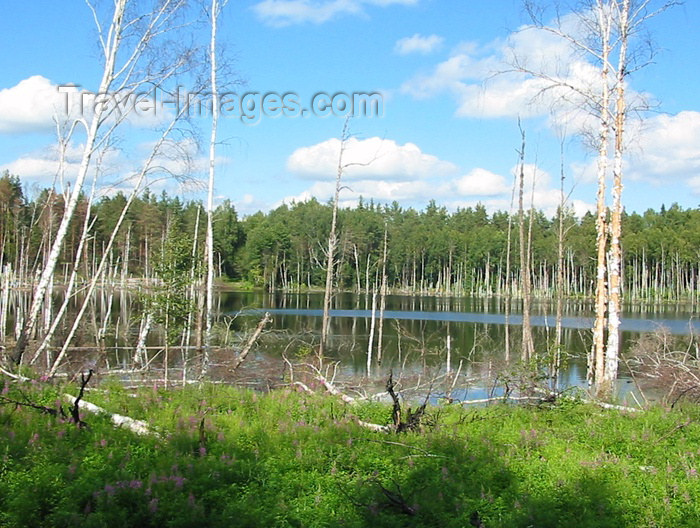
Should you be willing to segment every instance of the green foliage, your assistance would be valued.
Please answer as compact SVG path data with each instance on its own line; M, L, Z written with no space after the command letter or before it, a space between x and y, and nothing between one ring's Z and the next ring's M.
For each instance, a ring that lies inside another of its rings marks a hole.
M502 211L489 214L482 204L449 212L433 200L422 210L400 207L398 203L379 205L361 199L357 207L339 210L336 279L338 289L365 290L377 279L383 255L384 225L388 230L388 285L390 289L413 292L489 294L504 288L508 281L505 274L509 222L511 229L511 281L519 277L517 219ZM215 261L224 276L260 288L298 290L324 286L326 253L332 206L313 200L281 206L267 213L258 212L240 221L230 200L218 205L213 218ZM631 299L674 299L694 297L700 275L697 252L700 241L700 209L684 209L675 204L665 209L623 215L624 293ZM206 223L202 203L147 191L133 201L112 251L110 262L128 262L128 275L153 277L154 265L160 258L172 232L191 250L197 237L196 258L203 260ZM37 256L58 227L57 222L63 208L63 197L47 188L31 203L24 198L19 178L6 172L0 179L0 261L19 267L18 241L29 239L27 262L42 262ZM570 209L564 210L566 296L590 296L595 274L595 217L589 213L577 219ZM535 292L547 295L554 291L559 227L558 214L552 219L535 210L532 233L533 285ZM121 192L93 203L91 214L97 218L86 261L92 262L112 233L127 198ZM88 204L82 197L60 259L64 265L73 262Z
M110 410L146 420L160 437L138 437L112 426L106 418L89 415L87 430L26 407L0 406L0 521L2 527L135 526L234 526L385 527L424 526L465 527L479 521L488 527L691 527L700 524L700 478L698 474L700 431L695 408L671 411L659 408L633 415L599 409L570 400L543 407L516 407L503 405L467 410L455 405L430 409L432 427L422 432L393 435L372 432L357 425L356 417L377 423L389 423L390 408L376 403L349 407L336 400L283 390L263 395L221 386L192 387L176 391L144 389L133 395L117 385L107 385L104 391L90 392L89 400ZM61 387L4 383L4 396L47 401L64 391Z
M196 278L199 264L193 257L187 241L173 235L167 238L164 248L155 270L160 282L154 289L143 296L144 308L153 314L156 321L164 325L168 339L172 339L180 334L188 319L188 315L195 309L194 301L188 293L188 289L193 279L193 273Z

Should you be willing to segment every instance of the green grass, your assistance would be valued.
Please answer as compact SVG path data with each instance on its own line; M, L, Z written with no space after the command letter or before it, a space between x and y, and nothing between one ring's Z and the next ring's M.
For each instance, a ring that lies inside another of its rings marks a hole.
M85 415L87 430L27 407L0 405L0 527L209 527L365 527L469 527L479 519L485 527L700 527L700 478L697 473L700 457L700 412L693 407L671 411L658 408L634 416L569 401L546 407L493 406L469 411L456 406L431 408L424 432L393 435L371 432L357 425L354 416L377 423L388 423L391 409L381 404L364 404L351 408L330 397L311 396L285 390L264 394L220 386L206 386L175 390L143 390L134 395L113 384L103 391L91 391L85 398L109 410L148 421L161 437L140 437L113 427L106 417ZM3 394L16 399L26 397L48 406L56 405L63 388L37 384L5 384ZM390 498L396 498L415 515L405 513Z

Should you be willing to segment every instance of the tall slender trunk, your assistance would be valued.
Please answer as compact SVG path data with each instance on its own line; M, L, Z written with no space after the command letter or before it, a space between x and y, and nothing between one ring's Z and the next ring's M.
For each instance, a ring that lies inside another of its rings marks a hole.
M506 251L506 261L505 282L504 286L505 292L505 304L504 308L505 322L505 361L510 361L510 314L512 294L511 267L512 224L512 216L518 175L515 173L513 182L508 220L507 246Z
M213 199L215 172L217 131L219 112L217 77L216 43L217 25L220 9L219 0L212 0L211 9L211 37L209 54L211 67L210 77L212 102L212 112L210 146L209 153L209 170L207 204L207 223L206 244L207 266L206 299L204 346L204 352L202 364L202 376L206 375L210 360L211 334L212 329L213 307L214 257L213 246L213 216L214 210Z
M530 316L530 301L529 297L530 277L529 255L526 246L525 231L523 199L524 193L524 170L525 148L525 132L521 128L521 135L522 141L520 153L519 172L519 207L518 211L519 215L520 271L521 286L523 294L522 337L521 361L529 361L533 353L534 346L532 340Z
M386 222L385 224L383 250L382 265L382 276L380 290L380 310L378 330L377 353L377 364L381 366L382 359L383 337L383 331L384 315L386 304L387 282L386 264L387 262L387 250L388 228Z
M330 308L334 275L335 259L335 254L337 246L337 221L339 198L341 187L341 181L344 169L343 156L349 136L349 117L345 119L341 138L334 194L331 225L327 249L326 273L323 308L322 327L319 351L319 355L322 359L324 353L330 328Z
M29 337L34 331L46 291L53 278L54 271L77 204L82 193L83 184L87 175L97 139L98 132L103 120L104 105L97 104L86 135L82 159L72 190L47 261L35 290L29 314L23 326L17 341L12 357L15 364L20 364L27 345ZM101 81L97 93L104 94L109 93L114 77L116 58L122 37L123 21L127 0L115 0L113 17L105 47L105 64Z
M564 224L564 211L566 200L564 189L565 178L564 161L564 138L562 137L560 148L560 199L558 217L557 265L556 270L556 310L555 333L555 345L551 371L552 381L552 388L556 390L558 383L559 371L561 366L562 340L562 326L564 283L564 237L565 233Z
M619 6L618 19L620 39L616 77L615 131L612 198L612 207L610 223L610 242L608 272L609 276L608 301L608 335L603 380L606 387L610 388L617 377L619 354L619 339L620 329L622 253L621 249L622 183L622 168L624 144L623 140L626 109L625 92L625 80L627 65L627 50L629 31L630 0L623 0Z
M589 384L599 383L603 380L605 351L604 342L607 292L606 275L606 255L607 237L606 203L605 199L608 162L609 110L610 89L608 84L610 47L611 21L602 4L598 1L597 10L598 22L601 32L602 58L601 85L599 143L598 148L597 177L598 185L596 207L596 270L595 303L595 317L593 329L593 342L588 361L587 379Z

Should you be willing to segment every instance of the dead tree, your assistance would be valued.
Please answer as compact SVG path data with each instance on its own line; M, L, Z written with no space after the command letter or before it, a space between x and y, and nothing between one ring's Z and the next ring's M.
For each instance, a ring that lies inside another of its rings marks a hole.
M179 17L187 4L186 0L164 0L150 3L131 0L114 0L112 9L106 14L88 1L88 6L91 11L98 30L103 62L102 76L96 93L97 97L128 92L132 94L149 90L154 86L160 86L191 63L190 53L160 53L156 49L159 44L175 45L172 32L183 28ZM116 129L128 116L130 112L122 112L119 105L98 103L91 106L92 115L81 115L76 119L83 125L86 134L80 167L64 209L56 235L52 243L32 298L31 307L20 332L12 356L13 363L21 363L28 342L33 336L63 245L68 233L68 229L83 191L84 183L92 167L93 156L109 139Z

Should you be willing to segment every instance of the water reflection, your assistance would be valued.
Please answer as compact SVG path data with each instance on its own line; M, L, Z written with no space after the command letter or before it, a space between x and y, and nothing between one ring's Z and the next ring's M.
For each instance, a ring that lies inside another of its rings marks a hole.
M381 367L374 373L387 372L391 369L438 370L445 368L448 335L450 340L452 369L462 362L464 374L475 377L490 376L497 367L519 357L521 312L519 301L511 302L509 319L510 339L509 356L506 350L506 321L504 300L495 298L432 297L392 295L387 297L382 347L383 359ZM289 336L299 336L299 341L314 345L320 336L323 297L321 293L298 294L248 292L222 294L221 305L222 313L237 314L243 325L250 325L264 310L273 313L272 333L264 342L263 353L277 353L289 344ZM333 302L329 356L340 361L346 374L361 375L366 374L366 357L370 331L371 300L368 296L343 293L335 296ZM670 305L626 306L623 316L621 339L623 354L643 332L653 332L662 325L674 334L683 335L700 330L700 322L694 320L695 306ZM565 302L563 322L563 347L567 355L562 377L563 385L580 385L585 378L586 367L585 358L590 346L590 329L592 325L591 302L576 300ZM536 348L543 356L553 348L555 322L552 303L536 302L533 306L532 324Z

